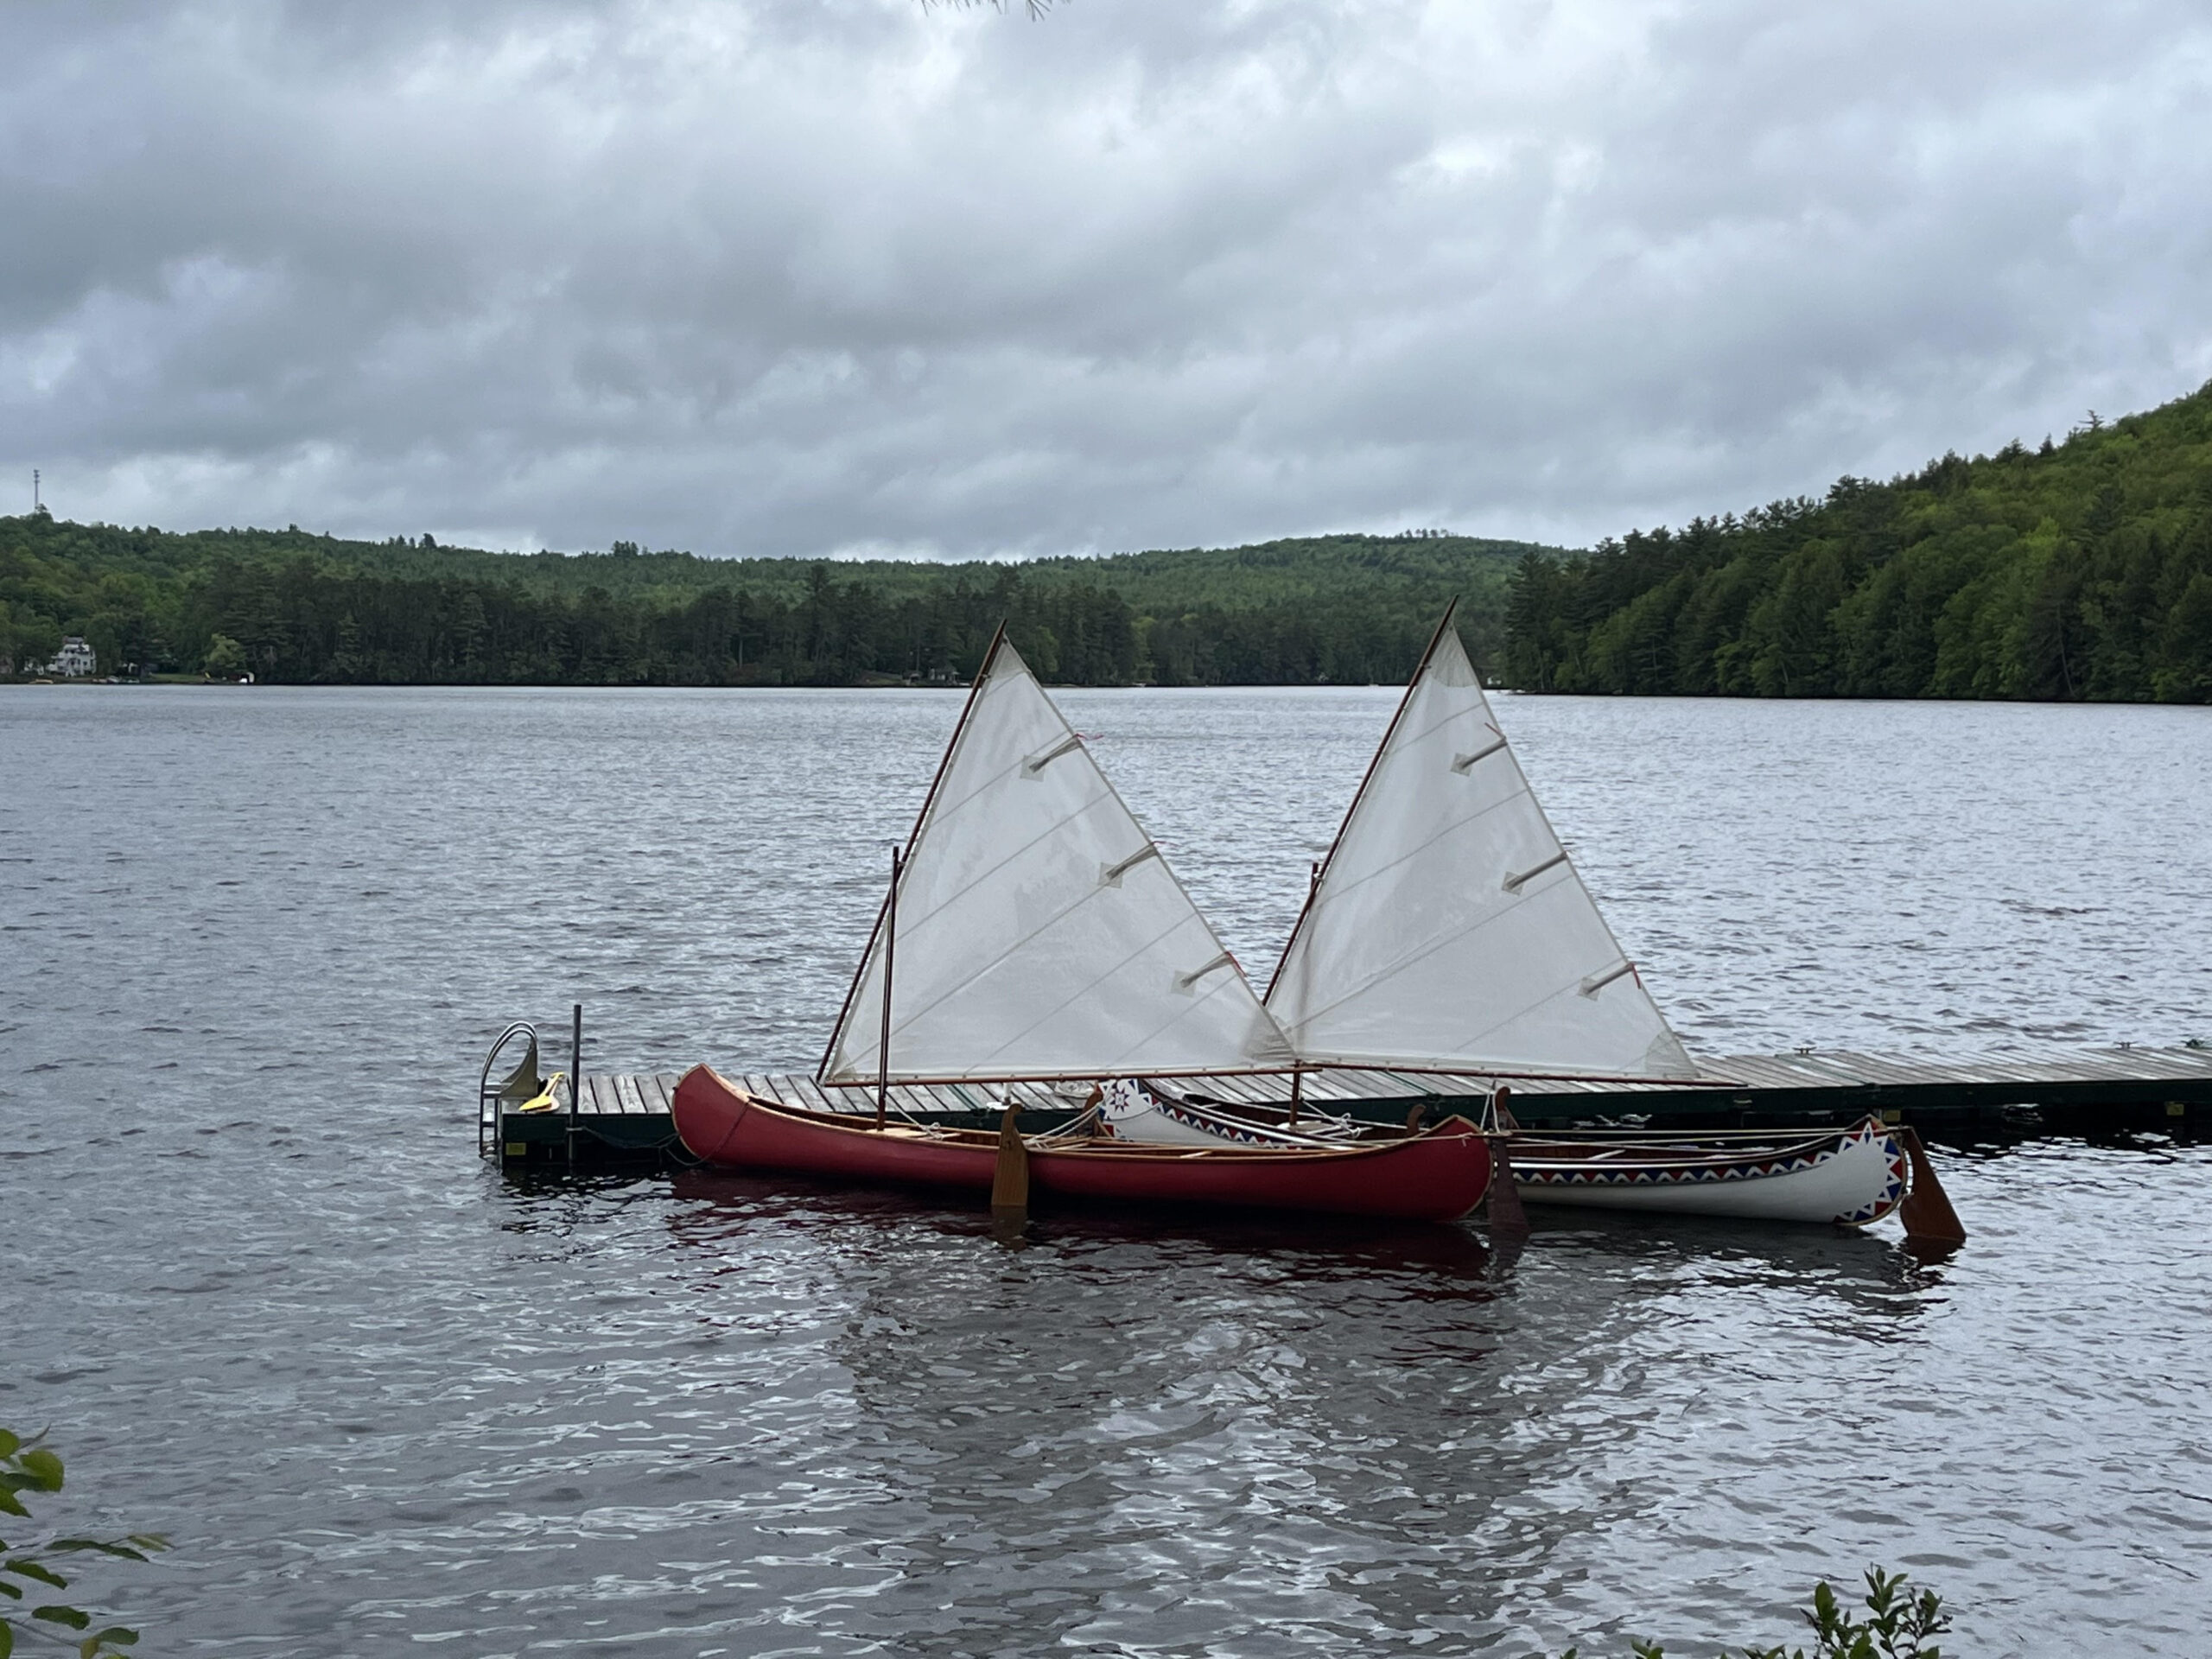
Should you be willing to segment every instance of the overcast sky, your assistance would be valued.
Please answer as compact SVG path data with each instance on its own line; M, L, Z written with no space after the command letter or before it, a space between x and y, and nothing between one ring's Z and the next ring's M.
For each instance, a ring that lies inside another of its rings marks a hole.
M1905 467L2175 397L2212 378L2212 10L2199 2L1853 0L1851 4L1076 0L1040 20L883 0L726 3L12 3L0 16L0 462L22 480L39 466L57 513L176 528L248 523L573 550L623 538L715 554L984 556L1227 543L1298 532L1429 526L1573 543Z

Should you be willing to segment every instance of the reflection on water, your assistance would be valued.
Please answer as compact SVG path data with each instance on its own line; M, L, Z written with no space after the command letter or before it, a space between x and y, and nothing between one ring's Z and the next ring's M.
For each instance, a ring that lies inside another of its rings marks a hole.
M1960 1605L1962 1653L2202 1652L2202 1585L2212 1570L2212 1269L2201 1241L2212 1152L2152 1138L2094 1146L2031 1139L1945 1165L1974 1240L1947 1261L1917 1261L1886 1236L1541 1212L1526 1245L1495 1249L1477 1231L1039 1213L1009 1243L979 1207L715 1176L527 1184L477 1165L466 1097L483 1040L516 1013L556 1023L581 995L603 1064L807 1065L875 906L884 841L903 830L958 701L941 694L150 693L56 688L0 702L0 1294L15 1345L0 1373L0 1421L54 1427L97 1526L175 1533L175 1557L96 1585L168 1653L1132 1654L1622 1652L1641 1633L1681 1652L1789 1638L1810 1582L1878 1560L1913 1568ZM2200 903L2212 756L2203 712L1510 702L1501 713L1662 999L1707 1047L2183 1036L2212 1003L2212 908ZM1389 707L1388 692L1071 695L1076 718L1245 959L1265 963ZM2039 758L2060 753L2090 787L2053 790Z
M807 1305L836 1314L822 1351L842 1370L834 1436L811 1447L837 1478L806 1522L818 1554L880 1581L836 1610L838 1630L923 1652L972 1652L987 1634L1111 1651L1257 1653L1294 1646L1374 1648L1511 1631L1516 1574L1539 1576L1591 1516L1555 1501L1617 1438L1645 1346L1680 1300L1777 1295L1790 1325L1894 1342L1917 1316L1923 1277L1891 1244L1861 1235L1629 1223L1547 1234L1508 1257L1465 1227L1302 1226L1262 1217L1192 1223L1056 1213L1032 1220L1020 1250L997 1247L986 1214L890 1194L845 1195L782 1181L698 1173L677 1178L671 1232L705 1275L752 1285L779 1270L793 1235L835 1244L808 1252ZM1611 1521L1627 1522L1663 1495L1629 1486L1609 1496Z

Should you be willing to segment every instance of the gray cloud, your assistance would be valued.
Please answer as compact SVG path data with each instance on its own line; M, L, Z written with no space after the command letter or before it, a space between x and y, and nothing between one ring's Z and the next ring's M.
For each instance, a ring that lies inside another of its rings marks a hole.
M1329 3L1325 0L1077 0L1044 22L861 0L847 5L16 5L0 12L0 51L15 66L0 139L0 459L46 469L57 511L136 523L274 523L575 547L624 537L715 553L908 552L949 556L1218 543L1303 531L1429 524L1573 541L1887 471L2172 397L2212 377L2212 25L2196 5L1950 4Z

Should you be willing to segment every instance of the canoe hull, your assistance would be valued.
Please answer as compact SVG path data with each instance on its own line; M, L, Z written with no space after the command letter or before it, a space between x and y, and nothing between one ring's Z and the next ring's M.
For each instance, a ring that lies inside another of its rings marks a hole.
M1466 1121L1454 1118L1417 1136L1356 1147L1141 1147L1109 1139L1058 1143L1029 1142L1028 1166L1032 1196L1113 1204L1276 1211L1447 1221L1472 1211L1487 1189L1491 1165L1487 1144ZM692 1154L717 1167L790 1173L868 1185L915 1185L988 1196L997 1166L997 1136L976 1132L894 1124L879 1132L862 1119L798 1110L747 1094L702 1065L680 1080L672 1102L677 1132Z
M1704 1149L1669 1157L1666 1148L1611 1143L1514 1142L1513 1173L1524 1201L1643 1212L1864 1226L1887 1217L1901 1205L1909 1190L1909 1160L1897 1136L1872 1119L1847 1129L1758 1147Z

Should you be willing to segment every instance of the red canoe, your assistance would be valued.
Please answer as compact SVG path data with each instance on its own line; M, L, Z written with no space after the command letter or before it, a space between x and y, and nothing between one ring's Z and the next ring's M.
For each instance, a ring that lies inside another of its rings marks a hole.
M1133 1143L1108 1137L1033 1139L1028 1142L1029 1182L1033 1192L1072 1198L1204 1207L1243 1207L1444 1221L1465 1216L1482 1199L1491 1175L1489 1148L1472 1124L1455 1116L1416 1135L1330 1147L1185 1147ZM999 1137L995 1133L893 1122L880 1131L867 1118L791 1108L737 1089L709 1067L699 1065L683 1077L672 1098L675 1125L685 1147L702 1160L721 1167L782 1171L868 1183L922 1184L989 1194L998 1161Z

